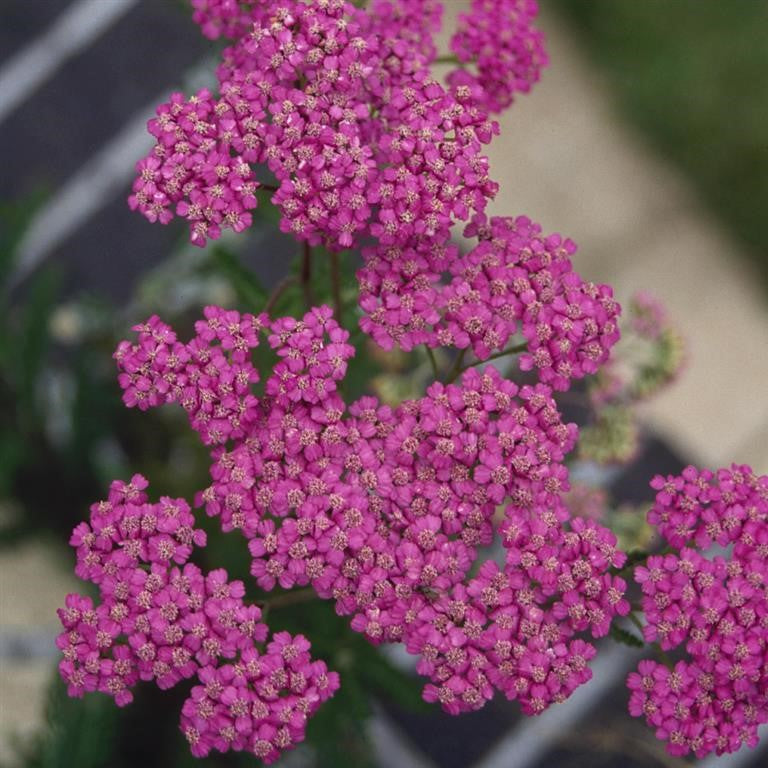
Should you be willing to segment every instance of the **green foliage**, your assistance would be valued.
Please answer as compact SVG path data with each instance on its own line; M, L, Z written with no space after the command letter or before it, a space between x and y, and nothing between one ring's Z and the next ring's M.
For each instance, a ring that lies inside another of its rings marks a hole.
M768 27L768 4L762 0L673 0L556 0L556 5L582 35L601 72L606 75L627 117L647 133L655 145L696 183L704 201L725 220L751 250L768 290L768 229L765 225L765 213L768 208L768 113L764 99L768 89L768 48L765 38Z
M21 753L25 768L108 768L112 765L112 753L116 736L119 713L112 701L105 696L95 695L75 700L68 698L64 684L58 678L51 687L46 708L46 726L42 734Z
M594 420L580 431L578 447L578 454L581 459L593 461L600 464L626 463L636 454L638 443L638 430L635 413L631 407L619 404L603 406L595 415Z
M283 290L278 282L278 293L276 297L271 296L258 279L237 254L219 244L210 250L210 259L202 267L202 274L218 274L229 283L237 298L236 309L245 312L260 313L269 302L271 317L290 316L299 317L307 311L307 301L300 283L301 257L299 248L289 274L296 280ZM341 325L351 333L349 342L357 349L354 358L349 362L347 375L340 385L348 402L370 392L372 380L381 367L378 361L371 353L367 338L359 328L358 319L355 272L357 267L354 254L346 252L339 254L339 277L341 288ZM312 304L334 306L332 267L330 253L322 247L314 247L312 253L310 290ZM253 353L254 365L262 372L269 371L278 359L267 344L261 344ZM261 387L256 384L255 392L260 395Z
M224 247L218 245L211 248L211 258L219 273L229 281L236 293L238 300L247 307L249 312L260 312L268 300L268 293L261 283L251 270L244 267L236 255Z
M671 328L665 328L658 338L653 344L650 359L639 365L634 379L631 384L630 391L631 396L641 399L649 397L661 390L672 381L682 367L685 353L685 345L681 335Z
M649 556L649 552L642 549L633 549L627 552L627 557L622 570L624 570L644 562Z
M631 647L640 648L644 647L644 642L636 636L628 631L621 628L615 623L611 625L609 634L612 639L621 644Z
M24 200L0 203L0 300L5 301L8 280L11 276L16 254L16 250L36 213L45 201L46 193L39 190Z
M0 335L0 499L9 495L13 479L30 454L31 447L25 438L41 429L43 422L39 407L39 378L49 341L48 326L57 280L50 271L37 275L27 289L28 299L21 308L11 306L9 293L15 265L17 248L42 199L41 194L31 199L2 205L0 209L0 328L4 329Z

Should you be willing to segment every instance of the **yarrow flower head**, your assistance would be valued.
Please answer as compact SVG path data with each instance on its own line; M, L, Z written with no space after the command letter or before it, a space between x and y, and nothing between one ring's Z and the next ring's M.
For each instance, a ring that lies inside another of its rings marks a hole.
M279 632L263 649L268 633L258 606L245 603L243 583L229 580L224 569L205 573L188 561L195 547L205 546L205 534L194 526L194 518L185 500L162 497L158 503L148 502L146 479L136 474L129 483L113 482L108 499L92 506L90 521L75 528L70 542L77 552L76 574L99 589L100 603L78 594L69 594L59 614L64 630L56 641L64 656L58 667L72 697L98 690L113 697L120 707L133 700L132 688L140 681L152 681L165 690L188 678L199 680L183 708L181 725L194 755L201 756L212 750L249 750L268 762L303 739L306 720L338 687L338 675L328 672L323 662L310 660L308 641Z
M472 0L470 12L459 14L459 26L451 41L451 48L463 66L449 73L448 80L452 86L469 90L479 104L490 112L500 112L510 106L516 93L527 93L540 78L541 71L548 63L548 57L544 48L543 34L532 25L539 11L536 0Z
M692 752L698 757L737 751L744 743L754 747L758 740L757 727L768 720L768 497L768 476L757 477L748 466L734 466L714 472L687 467L680 476L655 477L651 485L658 491L655 505L647 517L678 552L649 557L646 566L636 568L635 578L642 588L645 619L644 638L668 650L682 646L687 655L672 668L650 661L641 662L638 672L629 676L631 714L645 717L672 754L683 755ZM713 544L729 548L728 556L705 554Z
M360 326L385 348L390 348L396 343L408 350L420 342L430 347L449 346L461 349L471 348L480 361L503 349L517 332L527 343L519 364L523 370L535 370L542 381L561 391L568 388L572 379L595 373L606 360L619 335L617 320L620 309L608 285L596 285L582 280L572 268L570 257L576 250L575 244L559 235L543 236L540 227L524 217L514 219L477 217L464 233L479 240L477 245L463 258L448 244L417 248L374 247L363 252L367 263L357 276L361 286L360 305L366 314ZM453 276L448 283L441 282L441 274L448 270Z
M259 186L247 159L255 150L239 155L232 154L232 143L242 141L243 126L236 136L232 129L238 126L235 112L226 99L216 99L205 88L187 101L181 93L173 93L171 101L158 107L157 117L149 121L148 128L157 141L153 152L137 164L138 174L128 201L131 208L138 210L152 222L168 223L176 214L189 220L192 244L203 246L208 238L216 239L226 227L240 233L252 224L251 210L257 207L256 191Z
M239 529L249 541L252 575L263 590L311 585L321 598L334 600L338 614L351 616L351 627L374 643L399 642L420 658L417 670L429 679L423 695L453 713L480 708L498 690L533 714L566 697L590 677L588 663L596 649L583 635L604 636L614 616L626 614L625 581L609 572L625 562L612 534L595 523L571 518L561 499L569 484L563 460L576 441L576 426L563 423L547 385L518 387L493 368L467 371L456 384L434 383L422 398L390 408L367 396L347 406L336 387L354 350L326 307L312 310L301 320L246 316L209 307L194 339L184 345L156 318L138 327L139 344L121 343L116 354L127 404L146 407L179 400L182 387L170 388L192 348L202 360L218 361L206 373L211 380L230 380L230 368L245 365L245 351L256 346L262 331L280 360L264 383L262 397L232 410L249 416L237 422L240 431L219 428L213 441L207 419L191 418L191 424L212 447L212 484L195 499L228 530ZM504 567L485 561L476 577L468 577L481 547L491 542L497 528L508 551ZM228 393L210 387L205 398L188 396L192 412L203 399L211 413L223 412ZM500 526L493 516L505 500L509 506ZM242 380L258 381L249 369ZM153 394L138 399L135 391Z
M362 7L344 0L192 0L193 18L208 39L227 38L212 90L172 95L147 125L155 145L139 166L128 204L153 222L186 218L194 245L251 227L259 195L270 193L284 231L303 243L302 275L279 284L260 315L208 306L187 342L156 315L134 327L136 338L119 343L115 354L124 403L141 410L178 403L210 454L210 477L193 505L246 538L256 598L223 570L205 572L190 560L207 539L184 499L149 500L143 476L116 483L72 534L79 576L97 587L98 599L69 594L61 613L61 673L72 696L102 690L124 706L138 681L154 681L161 689L192 680L180 723L193 755L246 750L268 764L304 738L307 720L340 685L303 636L269 632L261 614L272 590L302 587L326 601L372 644L402 643L426 681L422 696L452 714L480 709L497 691L534 716L590 680L596 638L626 634L615 622L630 613L625 577L631 566L642 594L645 641L686 656L672 667L645 660L629 678L631 713L644 716L674 754L726 752L757 741L757 726L768 720L768 480L739 465L713 472L688 467L680 476L653 479L657 498L648 518L674 550L629 565L613 534L591 514L579 517L568 505L590 509L597 503L572 494L566 462L579 437L576 425L564 421L554 394L600 371L585 395L604 415L588 428L587 453L614 435L613 453L637 445L627 404L659 389L679 368L680 346L656 301L640 294L631 303L630 329L654 351L629 384L609 358L619 336L620 309L609 286L586 281L573 269L574 242L523 217L487 217L484 210L497 191L483 149L499 131L489 114L500 112L536 82L547 61L534 0L473 0L450 41L456 67L442 84L432 74L443 5L435 0L372 0ZM383 349L427 347L435 381L389 405L370 395L348 399L343 385L355 350L349 340L337 251L360 247L358 314L361 331ZM334 308L313 305L313 247L329 249ZM270 317L294 280L304 287L304 316ZM516 381L484 363L514 353L520 356ZM464 247L450 240L463 221Z
M416 32L427 18L432 29L439 25L440 5L434 2L374 3L369 12L339 0L313 4L290 0L277 5L260 1L249 4L197 1L194 15L207 37L232 36L218 69L219 97L205 90L188 100L176 93L148 126L158 142L150 155L140 162L129 204L152 221L169 222L175 213L190 221L192 243L202 245L226 228L239 232L252 224L251 210L257 206L254 166L265 164L279 184L271 201L281 209L281 229L308 243L344 250L370 234L389 243L416 235L432 236L446 232L454 222L481 211L498 186L488 178L487 160L479 152L498 129L463 87L450 92L429 76L428 61L435 56L431 36Z

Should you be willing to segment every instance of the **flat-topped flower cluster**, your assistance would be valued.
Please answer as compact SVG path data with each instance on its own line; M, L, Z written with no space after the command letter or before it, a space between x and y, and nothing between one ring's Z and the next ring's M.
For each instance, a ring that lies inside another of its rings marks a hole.
M198 682L183 706L181 727L195 756L204 756L212 750L248 749L269 763L285 749L303 740L307 718L339 687L338 674L329 673L324 662L310 659L306 638L277 632L267 644L268 631L258 606L244 604L244 584L229 580L223 568L206 574L188 560L195 547L205 546L205 532L194 528L194 517L184 499L161 498L156 504L148 502L146 479L136 474L129 483L113 482L108 499L93 505L89 523L82 523L74 530L71 543L77 550L76 574L99 589L100 602L95 606L91 598L71 593L59 615L65 629L56 641L64 656L59 668L72 697L95 691L111 695L120 707L133 701L132 688L140 681L153 681L164 690L184 680L195 677Z
M757 745L759 725L768 722L768 476L757 477L749 467L736 465L714 472L687 467L680 476L655 477L651 484L659 492L648 517L675 552L651 557L635 571L635 578L642 588L642 604L647 622L644 630L645 640L658 643L664 651L684 647L687 656L671 668L652 660L641 662L638 672L629 676L631 714L645 717L660 738L667 740L672 754L695 753L699 758L713 751L720 753L738 750L742 744ZM715 545L728 555L704 556Z
M624 581L608 572L625 561L608 529L580 520L571 521L560 496L568 487L564 458L576 441L576 426L563 423L546 384L519 387L492 368L466 371L458 384L433 384L422 399L391 408L367 396L347 406L336 389L354 350L326 307L311 311L302 320L257 318L209 307L194 339L184 345L156 317L138 328L138 344L121 343L117 353L126 402L143 408L169 402L181 403L205 443L212 444L212 483L196 500L228 530L238 529L249 539L253 576L263 590L311 585L322 598L335 600L338 613L352 616L351 625L374 642L403 642L410 651L422 656L418 669L433 681L426 691L453 712L481 707L496 686L534 712L563 697L590 675L586 663L595 648L571 636L588 630L595 637L606 634L613 615L627 612ZM258 401L246 386L256 375L243 367L247 349L258 344L257 328L262 328L280 360L264 383L264 396ZM474 578L468 578L481 546L491 543L496 527L508 552L504 569L486 561ZM502 523L494 520L498 506L507 501Z
M177 403L211 454L210 480L193 504L248 540L253 580L260 590L311 588L372 643L401 643L416 656L426 698L453 714L480 709L498 691L536 715L589 680L596 644L629 609L626 558L609 528L569 513L567 458L577 442L577 427L564 422L554 396L605 366L619 337L619 307L609 286L584 281L572 266L575 244L523 217L486 217L485 208L497 190L481 148L499 131L491 117L534 84L547 61L533 0L472 0L450 43L455 66L442 85L430 73L443 5L435 0L315 0L192 0L195 20L208 38L229 37L217 71L217 93L173 94L147 125L156 145L139 164L129 204L154 222L186 218L195 245L251 226L259 195L270 191L284 230L303 243L307 267L314 248L360 248L359 319L362 332L383 349L445 348L454 368L419 397L390 406L371 396L345 401L342 387L354 350L339 307L309 306L302 317L276 317L208 307L187 343L156 315L134 329L138 338L120 343L115 354L125 404L142 410ZM245 587L220 570L205 574L188 559L206 540L185 500L147 497L144 477L117 483L73 534L78 575L98 587L100 602L72 594L62 610L61 671L73 696L102 690L124 706L141 679L166 688L188 678L197 681L183 707L180 725L195 755L245 749L268 763L303 739L307 719L339 686L338 676L310 656L309 640L281 632L270 637L259 606L245 599ZM646 639L664 649L684 644L692 659L671 669L647 661L630 681L633 714L643 714L678 754L732 751L753 741L766 712L766 480L736 467L714 477L688 470L682 479L664 480L649 519L681 554L652 557L634 573L642 586ZM661 314L653 301L642 299L635 332L652 340L663 335ZM509 373L473 364L517 352L519 368ZM265 341L278 360L266 373L255 367L253 351ZM730 562L696 553L713 542L734 548ZM652 365L650 391L676 367ZM614 370L599 390L608 401L620 376ZM465 251L450 241L458 224L464 227ZM502 543L494 560L487 547Z
M423 0L375 4L366 11L341 0L307 3L296 0L251 3L245 16L240 3L195 3L204 32L217 37L222 31L235 37L218 66L219 95L203 90L190 99L176 93L148 125L158 144L142 164L129 202L151 220L169 221L176 214L190 221L192 242L201 245L227 227L239 232L250 224L257 186L252 165L266 165L279 184L271 201L281 209L281 229L312 245L323 243L336 249L352 247L368 234L399 242L419 236L447 238L452 223L482 209L498 187L488 178L488 163L479 150L499 128L484 113L477 89L465 84L448 91L430 76L428 64L435 57L429 27L424 29L425 18L439 24L440 4ZM513 91L525 78L502 70L501 76ZM531 65L530 78L538 76L538 69ZM470 58L473 44L462 47Z

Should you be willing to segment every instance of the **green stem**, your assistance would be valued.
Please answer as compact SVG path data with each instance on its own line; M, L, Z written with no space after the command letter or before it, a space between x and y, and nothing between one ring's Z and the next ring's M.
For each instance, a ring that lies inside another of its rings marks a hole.
M654 646L654 650L661 662L671 670L674 669L674 664L672 660L668 654L663 650L659 644L655 643Z
M317 598L315 590L310 587L290 591L262 602L262 612L274 610L274 609L296 604L310 601Z
M436 359L433 351L430 347L425 345L426 352L432 369L433 375L436 380L439 378L439 373Z
M527 342L522 342L492 355L482 361L478 360L472 362L462 367L461 364L463 361L464 349L457 359L457 363L449 374L447 383L451 383L462 373L479 364L483 364L502 357L513 354L518 354L527 350Z
M331 270L331 282L334 307L334 315L338 324L341 325L342 319L342 307L340 272L340 265L339 254L336 252L331 252L330 256Z
M260 183L258 187L258 189L269 192L274 192L278 191L278 187L273 185Z
M642 623L637 615L633 609L627 616L627 617L636 627L640 632L641 639L644 638L643 628L644 628Z
M312 269L312 251L308 242L303 243L303 249L301 271L301 276L300 280L302 287L306 309L309 310L314 304L313 290L311 285Z
M456 379L461 372L464 359L466 355L466 349L462 349L457 356L453 365L446 377L446 383L452 383Z
M464 63L459 61L457 57L453 54L445 54L436 57L432 62L432 64L449 64L464 65Z
M268 298L263 311L268 314L274 307L276 303L286 291L290 287L298 283L298 279L294 274L286 277L277 284Z

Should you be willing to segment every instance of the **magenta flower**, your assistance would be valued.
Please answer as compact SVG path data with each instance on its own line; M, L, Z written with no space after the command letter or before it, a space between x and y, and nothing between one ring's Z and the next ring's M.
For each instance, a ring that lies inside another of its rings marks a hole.
M688 467L678 477L655 477L651 484L657 491L655 504L647 516L679 553L648 558L647 566L637 568L635 577L642 588L646 640L657 642L664 649L683 647L687 656L671 670L654 662L641 662L640 671L629 676L630 713L645 718L674 755L693 753L698 757L735 751L745 744L756 745L758 725L768 721L766 661L768 602L765 542L768 538L768 476L757 477L748 466L734 466L714 472ZM710 555L685 546L690 540L705 550L715 542L731 549L727 557Z

